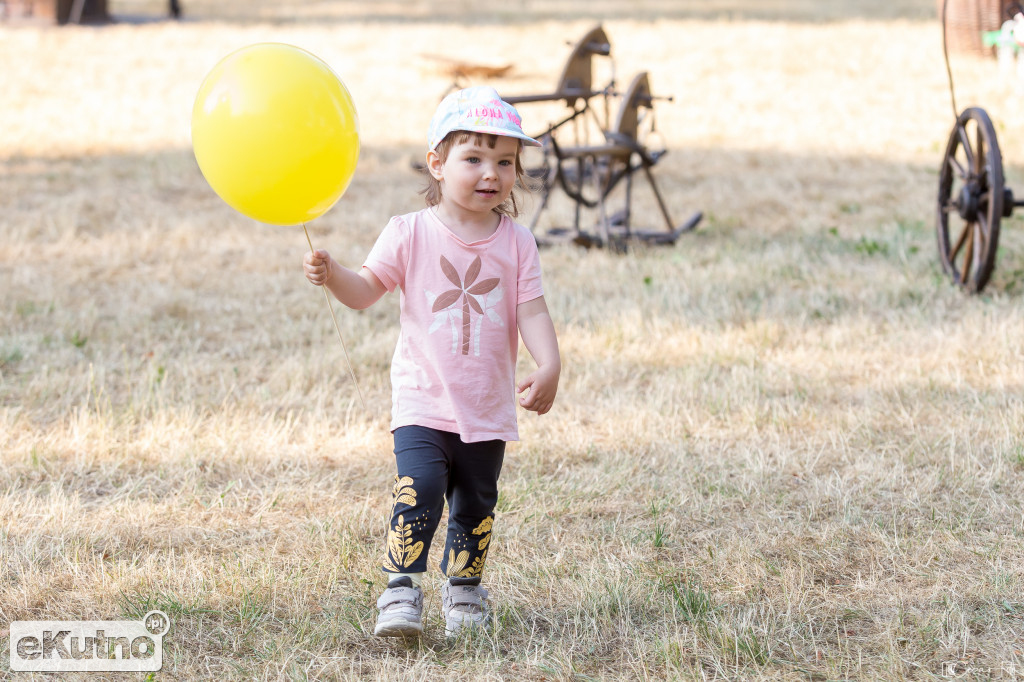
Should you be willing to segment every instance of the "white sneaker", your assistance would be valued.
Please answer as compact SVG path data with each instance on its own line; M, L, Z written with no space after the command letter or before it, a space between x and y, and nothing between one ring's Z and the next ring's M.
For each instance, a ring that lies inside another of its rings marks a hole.
M388 587L382 594L377 602L379 613L373 635L385 637L416 637L422 633L423 592L420 588L414 587L410 578L405 576L390 581Z
M488 630L490 626L490 608L487 600L488 594L487 590L478 584L478 579L469 579L449 578L442 587L442 610L445 621L445 632L448 637L456 636L463 629L477 629Z

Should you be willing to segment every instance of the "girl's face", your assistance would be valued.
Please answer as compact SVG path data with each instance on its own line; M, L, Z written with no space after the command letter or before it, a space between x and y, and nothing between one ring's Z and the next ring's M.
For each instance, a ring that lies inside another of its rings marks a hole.
M516 159L520 147L518 139L502 136L493 137L471 133L466 141L454 143L444 161L433 151L428 154L428 166L431 173L441 186L441 204L450 212L466 213L478 217L488 214L507 199L514 187L516 180ZM493 148L489 144L490 140L495 142Z

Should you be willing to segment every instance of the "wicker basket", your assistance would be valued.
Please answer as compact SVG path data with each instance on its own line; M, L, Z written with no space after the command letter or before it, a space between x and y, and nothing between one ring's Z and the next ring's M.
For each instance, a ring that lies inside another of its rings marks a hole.
M15 19L36 20L52 23L65 24L70 20L75 0L0 0L0 19L8 18ZM81 20L85 22L105 22L110 19L107 7L107 0L84 0L81 9Z
M994 55L994 48L984 46L982 32L999 30L1005 20L1009 18L1006 12L1014 4L1014 0L936 0L938 15L941 21L944 1L948 3L946 9L946 39L949 52L970 53L980 55Z

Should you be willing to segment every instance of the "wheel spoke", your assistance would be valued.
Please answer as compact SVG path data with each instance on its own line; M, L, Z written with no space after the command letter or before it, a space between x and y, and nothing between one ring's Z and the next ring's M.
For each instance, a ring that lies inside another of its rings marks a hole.
M950 263L954 263L960 251L967 240L971 227L970 223L966 223L963 228L956 242L950 251L949 259Z
M941 206L941 210L945 213L949 213L958 212L959 208L956 201L955 201L950 198L946 198L943 202Z
M958 133L966 158L968 168L972 169L976 167L973 149L971 148L967 133L964 126L958 126Z
M975 148L977 150L976 159L977 166L975 169L978 174L982 176L985 165L985 143L981 126L977 126L975 132L976 145Z
M976 271L980 268L980 264L984 257L984 237L980 221L975 227L972 239L972 258L971 270Z
M986 250L990 231L987 219L987 215L982 214L976 224L974 237L972 239L973 242L978 242L975 249L977 258L981 259Z
M960 179L965 181L967 178L967 173L963 167L956 158L952 154L948 158L949 165L953 168L953 170Z
M965 285L973 262L974 230L976 223L970 223L965 231L968 236L965 253L960 275L960 283Z

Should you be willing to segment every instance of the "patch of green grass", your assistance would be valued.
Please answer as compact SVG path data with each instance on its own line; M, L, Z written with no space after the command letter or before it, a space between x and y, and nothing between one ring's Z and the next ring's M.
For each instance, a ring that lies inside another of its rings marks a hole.
M13 348L0 352L0 370L7 368L11 368L20 362L24 359L24 354L20 348Z
M727 656L733 657L741 661L745 661L756 666L765 666L769 661L770 657L768 647L756 633L750 630L745 630L731 637L726 637L724 649Z
M23 300L17 302L15 306L15 311L19 317L25 318L42 313L48 314L54 312L54 304L51 302L46 304L42 304L31 300Z
M88 338L79 331L76 330L68 339L69 343L77 348L82 348L88 343Z
M176 617L192 617L220 613L204 606L199 598L186 599L166 591L160 590L153 593L136 592L134 593L120 592L118 600L122 617L129 619L142 619L148 612L156 610L161 611L167 615L173 623Z
M856 243L854 248L857 252L868 256L881 255L886 256L889 251L889 245L874 239L869 239L865 237L861 237Z
M1007 454L1007 458L1009 462L1017 468L1024 469L1024 443L1017 443Z
M664 547L667 536L667 532L665 524L661 522L657 522L651 534L651 538L653 547L658 548Z
M712 597L695 581L690 580L685 578L662 579L662 588L670 594L685 620L695 623L702 623L715 612L716 607Z

